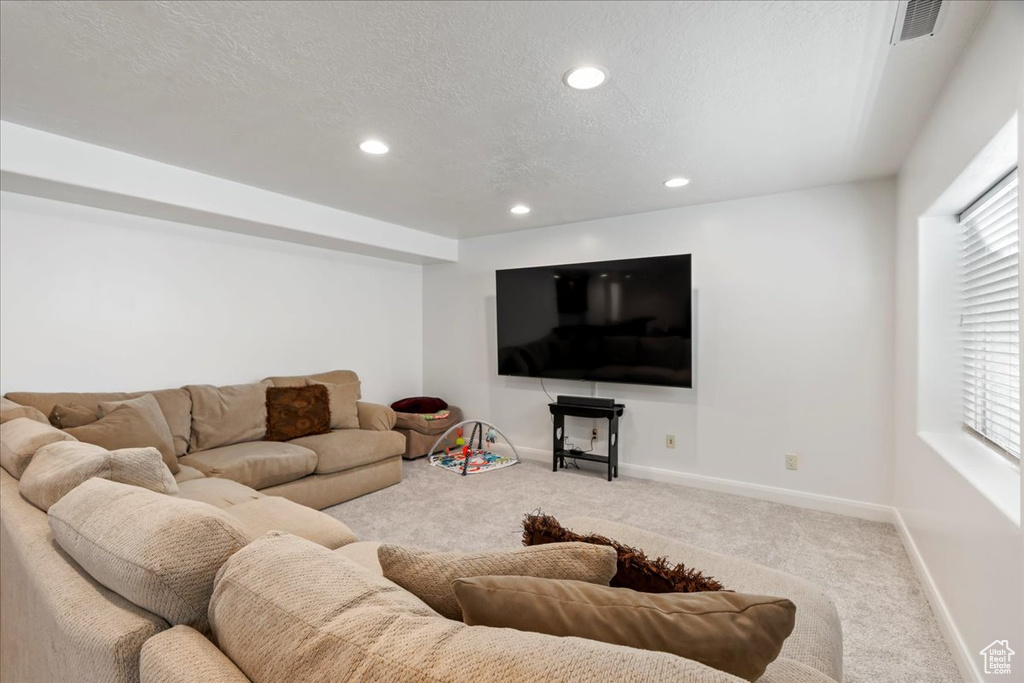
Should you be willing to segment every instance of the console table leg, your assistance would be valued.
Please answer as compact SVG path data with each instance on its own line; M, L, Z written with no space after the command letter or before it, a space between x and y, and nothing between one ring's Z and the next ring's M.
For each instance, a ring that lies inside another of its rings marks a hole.
M618 440L619 422L617 414L613 414L609 419L609 437L608 460L609 467L608 480L612 481L613 476L617 478L618 474Z
M563 450L564 444L564 416L560 415L553 415L553 472L557 472L560 457L559 453Z

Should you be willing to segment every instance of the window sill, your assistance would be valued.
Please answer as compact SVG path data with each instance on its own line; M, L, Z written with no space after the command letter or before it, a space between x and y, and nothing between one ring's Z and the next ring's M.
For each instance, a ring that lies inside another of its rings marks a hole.
M932 449L1013 522L1019 526L1021 517L1020 467L979 441L964 433L919 432L918 435L924 443Z

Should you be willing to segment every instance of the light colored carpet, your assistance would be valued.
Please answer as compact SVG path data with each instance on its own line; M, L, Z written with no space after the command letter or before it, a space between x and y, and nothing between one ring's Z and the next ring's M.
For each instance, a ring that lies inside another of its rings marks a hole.
M636 526L699 546L734 555L797 575L818 584L833 598L842 617L845 683L941 683L961 680L894 526L681 486L623 477L610 484L600 472L569 469L555 473L544 463L529 460L508 468L466 477L430 465L423 459L405 463L403 483L325 510L350 526L360 538L446 550L463 551L521 545L521 519L526 512L540 509L561 519L584 514Z

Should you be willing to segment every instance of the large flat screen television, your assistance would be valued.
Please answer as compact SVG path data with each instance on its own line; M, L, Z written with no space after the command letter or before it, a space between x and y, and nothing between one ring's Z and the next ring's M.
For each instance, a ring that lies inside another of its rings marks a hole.
M498 371L500 375L685 387L692 385L691 255L678 255L500 270L496 272Z

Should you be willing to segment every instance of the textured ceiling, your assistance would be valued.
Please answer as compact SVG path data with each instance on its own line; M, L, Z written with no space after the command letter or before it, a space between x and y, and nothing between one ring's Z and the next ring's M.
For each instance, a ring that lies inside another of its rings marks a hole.
M894 2L266 2L49 2L4 0L0 5L0 118L437 234L463 237L782 191L895 173L914 135L986 7L985 2L953 2L937 37L889 47ZM580 62L598 63L611 73L606 85L584 93L565 88L560 78L567 69ZM368 136L389 142L392 153L371 158L356 148ZM680 174L693 179L688 188L667 191L661 181ZM507 208L518 201L534 208L528 216L512 217Z

